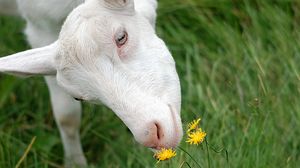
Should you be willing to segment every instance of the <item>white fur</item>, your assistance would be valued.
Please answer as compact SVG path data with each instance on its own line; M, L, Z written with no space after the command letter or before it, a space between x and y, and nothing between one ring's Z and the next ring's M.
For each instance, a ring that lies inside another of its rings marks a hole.
M103 103L113 110L122 120L131 131L137 141L144 145L158 147L173 147L178 144L182 136L182 129L180 115L181 98L179 81L174 61L164 42L156 35L154 30L157 2L153 0L136 0L133 6L133 0L127 0L124 4L124 0L87 0L83 5L81 0L51 0L47 1L35 0L17 0L21 14L27 21L26 33L29 42L34 48L41 47L6 57L0 59L0 72L4 72L19 75L54 75L46 77L50 92L54 114L63 140L67 164L71 166L74 162L79 165L86 165L86 161L81 148L78 129L80 124L81 108L80 104L71 97L79 98L96 104ZM157 143L153 144L148 141L153 136L151 133L153 123L159 123L165 137ZM117 47L114 40L114 36L125 29L129 37L127 43L121 47ZM71 12L67 18L60 31L61 24L70 11Z

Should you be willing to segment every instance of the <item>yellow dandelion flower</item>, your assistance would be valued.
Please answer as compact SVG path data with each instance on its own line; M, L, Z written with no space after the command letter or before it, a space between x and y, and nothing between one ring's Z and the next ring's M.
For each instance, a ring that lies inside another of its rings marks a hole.
M188 138L186 142L192 145L192 144L197 145L203 142L206 135L207 134L203 131L202 130L200 127L199 129L198 129L195 131L188 134Z
M158 162L161 161L167 160L175 156L176 156L176 152L171 149L168 149L162 148L160 151L156 152L154 156L158 161Z
M188 132L187 130L188 133L193 130L195 130L198 126L200 122L201 118L200 118L196 120L194 120L188 124Z

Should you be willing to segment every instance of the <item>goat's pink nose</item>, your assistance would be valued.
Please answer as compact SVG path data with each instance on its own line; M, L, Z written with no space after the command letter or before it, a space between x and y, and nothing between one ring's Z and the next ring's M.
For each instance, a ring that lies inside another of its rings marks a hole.
M147 147L149 147L155 149L159 149L164 147L165 148L175 147L177 144L176 139L174 139L174 142L165 142L165 136L164 131L160 124L156 122L149 125L149 131L147 131L147 139L145 143L143 144Z
M163 139L164 135L163 131L161 127L158 123L154 122L156 123L152 123L149 125L149 129L146 134L146 139L147 139L144 144L147 147L154 148L158 148L156 147L160 146L161 140Z

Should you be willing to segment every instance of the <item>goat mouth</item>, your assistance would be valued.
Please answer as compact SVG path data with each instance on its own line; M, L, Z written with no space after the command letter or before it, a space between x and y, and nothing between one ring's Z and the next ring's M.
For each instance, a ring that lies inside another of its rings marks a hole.
M155 153L162 149L161 147L149 147L150 150Z
M163 147L149 147L150 150L155 153L161 150ZM171 147L166 149L173 149L171 150L177 149L175 147Z

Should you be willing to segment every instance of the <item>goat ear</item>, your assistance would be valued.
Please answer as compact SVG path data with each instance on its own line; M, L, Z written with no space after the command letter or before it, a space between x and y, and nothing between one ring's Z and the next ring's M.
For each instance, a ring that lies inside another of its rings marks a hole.
M57 42L45 47L34 49L29 50L22 52L17 53L12 55L0 58L0 72L1 72L23 77L35 75L54 75L56 74L56 70L54 62L55 56L57 55L58 47Z
M109 9L111 10L118 11L125 13L132 14L135 12L134 4L134 0L104 0L104 6Z

